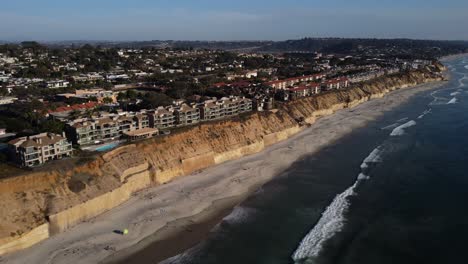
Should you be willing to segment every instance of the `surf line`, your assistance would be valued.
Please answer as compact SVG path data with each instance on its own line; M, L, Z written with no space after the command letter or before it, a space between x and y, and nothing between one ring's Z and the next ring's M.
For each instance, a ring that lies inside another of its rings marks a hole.
M322 250L325 243L344 228L346 221L345 217L350 205L348 198L357 194L355 191L360 182L365 181L370 179L370 176L366 175L365 172L373 163L379 163L383 161L382 156L385 150L382 146L378 146L365 158L361 165L361 172L358 176L354 184L343 192L335 197L331 204L328 206L317 223L312 229L303 239L294 253L293 252L292 259L297 263L307 263L307 261L317 258Z

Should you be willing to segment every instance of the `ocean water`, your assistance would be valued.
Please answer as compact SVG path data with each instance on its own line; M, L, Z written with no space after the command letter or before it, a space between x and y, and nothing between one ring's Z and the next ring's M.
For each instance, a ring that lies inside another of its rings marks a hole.
M240 205L213 230L208 239L182 254L166 260L164 264L179 263L207 264L232 263L272 264L313 263L373 264L398 263L468 263L466 251L468 235L468 63L466 58L449 62L453 77L451 81L434 91L423 92L399 108L389 112L385 116L363 128L355 131L338 142L315 154L303 158Z

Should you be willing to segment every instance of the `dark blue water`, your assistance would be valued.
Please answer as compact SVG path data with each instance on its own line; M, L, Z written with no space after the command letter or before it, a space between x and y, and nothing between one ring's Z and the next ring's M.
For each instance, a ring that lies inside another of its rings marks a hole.
M453 79L437 91L423 92L398 109L386 113L384 117L352 133L330 147L297 162L279 177L265 186L240 206L214 230L208 239L183 254L166 261L165 263L192 263L196 264L241 263L263 264L292 263L467 263L468 230L468 70L468 58L451 61Z

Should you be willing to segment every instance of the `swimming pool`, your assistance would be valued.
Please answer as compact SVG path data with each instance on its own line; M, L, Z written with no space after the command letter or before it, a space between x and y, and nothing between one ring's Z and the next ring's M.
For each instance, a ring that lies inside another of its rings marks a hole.
M95 150L99 152L103 152L108 151L113 149L119 145L119 142L112 142L114 143L107 144L99 147L95 149Z

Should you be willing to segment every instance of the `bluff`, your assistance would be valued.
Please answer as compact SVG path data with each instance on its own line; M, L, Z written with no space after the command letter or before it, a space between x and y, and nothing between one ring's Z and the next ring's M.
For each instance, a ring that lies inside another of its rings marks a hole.
M31 172L24 175L0 180L0 254L16 251L27 247L117 206L129 199L132 193L145 188L159 185L210 166L258 152L297 133L320 117L331 114L340 109L354 106L371 99L381 97L394 90L408 87L427 82L443 80L439 73L427 69L390 76L386 76L350 89L329 92L278 105L277 110L265 112L256 112L228 119L180 129L167 136L155 138L121 147L105 154L83 159L58 163L51 168Z

